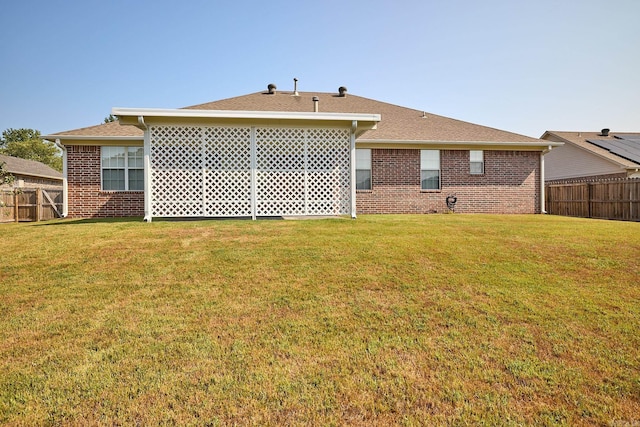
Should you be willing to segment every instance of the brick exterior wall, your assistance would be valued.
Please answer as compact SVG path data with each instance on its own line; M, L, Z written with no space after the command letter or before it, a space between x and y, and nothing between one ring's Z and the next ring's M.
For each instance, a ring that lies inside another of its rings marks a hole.
M372 191L357 191L356 201L358 214L383 213L428 213L447 212L446 198L450 193L457 196L456 213L496 213L523 214L540 213L540 153L525 151L484 151L485 174L472 176L469 172L469 150L441 150L441 190L422 191L420 187L420 149L372 149ZM123 217L144 215L144 192L101 191L100 146L67 146L69 217Z
M68 209L69 217L75 218L100 217L119 217L144 216L144 193L139 191L101 191L101 155L99 146L67 146Z
M471 175L469 171L469 150L441 150L441 190L422 191L420 184L420 149L372 149L372 191L357 191L357 212L362 214L373 213L432 213L448 211L445 198L451 193L457 196L455 211L462 213L540 213L540 153L524 151L484 151L485 174L481 175Z

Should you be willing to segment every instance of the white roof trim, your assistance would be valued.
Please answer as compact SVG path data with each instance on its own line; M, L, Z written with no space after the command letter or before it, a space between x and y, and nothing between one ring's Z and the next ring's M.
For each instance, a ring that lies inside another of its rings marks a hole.
M381 118L380 114L342 113L312 112L291 112L269 111L249 111L215 110L177 109L134 108L125 108L115 107L111 110L113 115L123 117L169 117L192 118L212 118L235 119L255 119L292 120L356 121L373 122L379 122Z
M434 140L391 140L369 139L357 139L357 143L378 144L396 144L419 145L439 145L466 146L470 145L487 146L499 146L546 147L556 147L564 145L564 143L547 141L533 142L514 141L512 142L480 141L456 141Z
M55 141L56 139L63 140L86 140L109 141L124 141L137 140L144 141L144 135L138 136L110 136L82 135L43 135L42 138L49 141Z

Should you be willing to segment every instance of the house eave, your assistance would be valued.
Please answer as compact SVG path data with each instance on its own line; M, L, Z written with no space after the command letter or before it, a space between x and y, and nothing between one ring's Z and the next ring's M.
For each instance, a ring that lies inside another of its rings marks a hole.
M121 124L141 126L139 118L143 117L145 123L156 121L167 121L167 119L209 119L221 121L227 120L242 121L272 121L281 122L285 121L306 122L336 122L347 123L350 127L353 122L357 122L357 132L374 129L381 118L380 114L350 113L308 112L255 111L213 110L171 109L139 108L128 108L114 107L111 113L119 118Z
M45 140L54 142L58 139L64 145L64 141L120 141L118 142L127 141L144 141L144 136L106 136L84 135L46 135L41 137Z
M481 149L496 150L513 149L524 150L547 151L555 147L562 146L564 143L547 141L533 142L514 141L510 142L484 141L456 141L434 140L389 140L367 139L358 139L357 143L359 147L368 148L380 148L384 147L395 148L407 147L411 148L420 147L424 147L446 149Z

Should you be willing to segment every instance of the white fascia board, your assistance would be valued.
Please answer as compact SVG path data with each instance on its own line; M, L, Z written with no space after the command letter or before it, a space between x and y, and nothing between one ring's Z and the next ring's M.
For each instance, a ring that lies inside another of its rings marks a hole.
M79 135L46 135L41 137L48 141L54 141L57 139L61 141L66 140L85 140L108 141L117 141L138 140L143 141L145 137L141 136L101 136L89 135L85 136Z
M546 141L534 142L524 142L520 141L508 142L482 141L455 141L433 140L388 140L366 139L358 139L357 143L365 144L388 145L436 145L459 146L475 146L502 147L537 147L541 148L556 147L564 145L563 143Z
M259 111L210 110L178 109L131 108L125 108L115 107L111 110L113 115L121 117L162 117L191 118L210 118L233 119L261 119L284 120L302 120L347 121L379 122L382 117L378 114L342 113L304 112Z

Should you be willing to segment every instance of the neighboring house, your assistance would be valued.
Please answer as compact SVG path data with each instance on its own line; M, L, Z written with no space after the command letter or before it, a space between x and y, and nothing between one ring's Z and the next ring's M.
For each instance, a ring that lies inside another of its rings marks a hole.
M456 194L455 212L468 213L539 213L544 211L543 153L558 144L348 94L343 86L337 93L299 92L280 92L270 85L266 91L179 109L114 108L112 112L120 121L44 136L65 148L64 159L68 191L66 213L72 217L144 216L147 221L155 217L252 217L310 215L352 215L359 213L427 213L448 211L446 197Z
M35 161L4 155L0 155L0 164L4 164L4 169L16 178L12 184L3 186L2 188L42 188L48 190L62 190L63 186L63 174L45 164Z
M554 142L563 142L563 146L554 149L545 156L545 180L550 181L573 181L620 178L640 177L640 133L626 133L612 132L608 129L604 129L600 132L585 132L547 131L542 135L541 139Z

